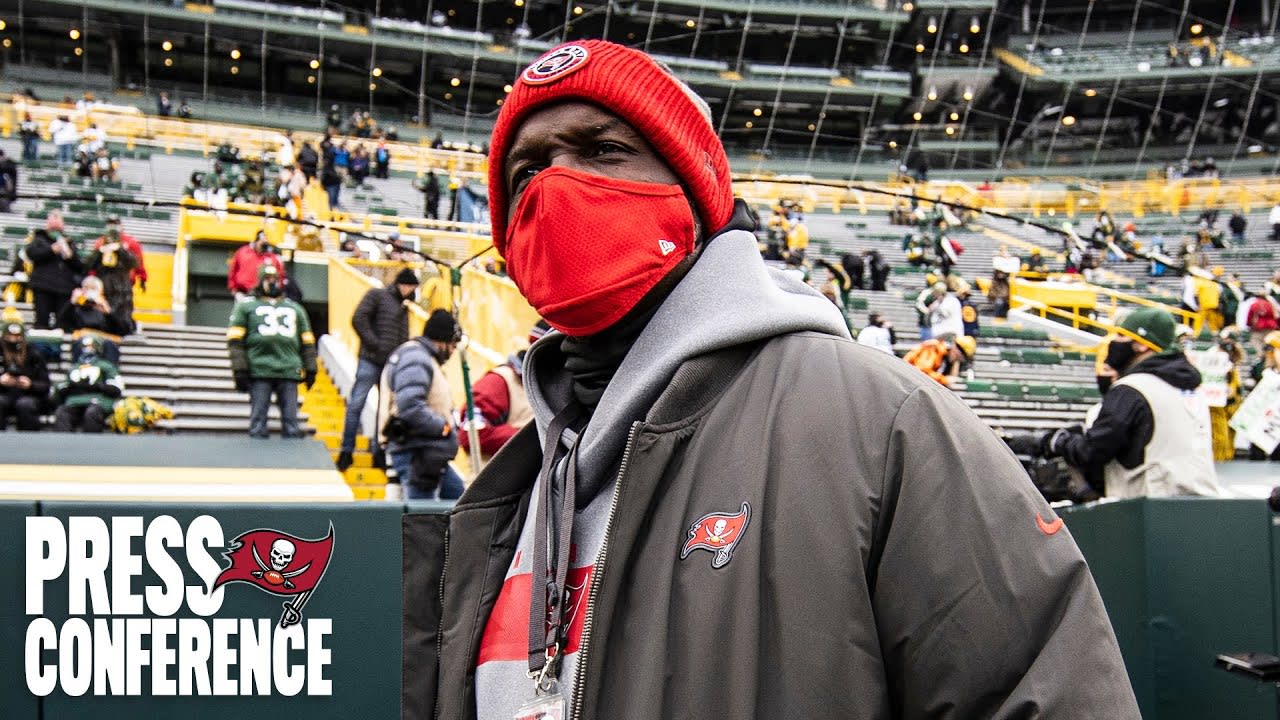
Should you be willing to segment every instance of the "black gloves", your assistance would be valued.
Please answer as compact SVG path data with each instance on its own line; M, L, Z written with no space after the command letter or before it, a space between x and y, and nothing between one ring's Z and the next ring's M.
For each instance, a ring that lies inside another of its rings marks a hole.
M308 370L305 374L304 381L305 387L309 390L312 388L317 378L317 370Z
M249 377L248 372L240 371L234 373L235 390L238 392L245 393L249 392Z
M1083 435L1083 430L1081 426L1076 425L1067 427L1061 428L1045 435L1042 441L1042 455L1046 458L1053 458L1061 456L1068 438L1074 435Z

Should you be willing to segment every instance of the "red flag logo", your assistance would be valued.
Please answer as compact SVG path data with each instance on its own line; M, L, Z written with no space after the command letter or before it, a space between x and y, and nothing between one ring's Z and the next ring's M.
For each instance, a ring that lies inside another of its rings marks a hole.
M331 524L328 533L324 538L312 540L304 539L272 529L261 529L245 532L234 539L223 554L231 563L214 582L214 589L231 582L249 583L269 593L296 598L291 602L285 602L280 624L284 628L301 621L301 610L323 577L332 554L334 540L333 529Z
M691 524L680 557L683 560L695 550L704 549L713 553L712 567L718 569L727 565L732 558L732 554L743 535L750 519L750 508L748 503L744 502L739 513L709 513Z

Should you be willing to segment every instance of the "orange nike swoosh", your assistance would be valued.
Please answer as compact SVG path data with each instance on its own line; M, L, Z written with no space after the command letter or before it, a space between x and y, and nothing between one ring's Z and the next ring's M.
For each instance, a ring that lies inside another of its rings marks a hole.
M1044 521L1038 512L1035 517L1036 523L1041 532L1047 536L1051 536L1055 534L1062 528L1064 524L1063 520L1059 517L1050 522Z

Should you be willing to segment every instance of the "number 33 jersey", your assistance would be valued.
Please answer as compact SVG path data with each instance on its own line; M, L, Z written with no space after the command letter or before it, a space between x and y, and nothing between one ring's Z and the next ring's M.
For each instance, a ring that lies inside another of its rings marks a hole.
M306 311L297 303L286 298L279 298L274 302L266 298L257 297L237 304L232 312L227 337L229 341L243 340L250 377L302 380L304 374L303 361L303 346L314 346L315 340Z

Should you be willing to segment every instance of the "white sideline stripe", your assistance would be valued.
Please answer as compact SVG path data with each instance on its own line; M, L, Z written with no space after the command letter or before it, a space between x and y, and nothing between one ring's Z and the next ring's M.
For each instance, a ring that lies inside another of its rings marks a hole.
M94 483L55 481L50 482L24 481L0 481L0 499L43 500L102 500L260 502L267 500L279 502L323 502L350 501L354 500L350 487L344 483L290 484L182 484Z

